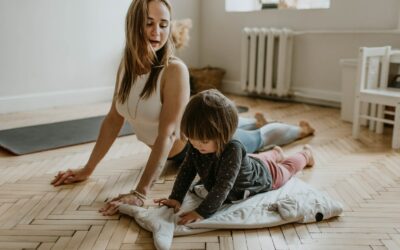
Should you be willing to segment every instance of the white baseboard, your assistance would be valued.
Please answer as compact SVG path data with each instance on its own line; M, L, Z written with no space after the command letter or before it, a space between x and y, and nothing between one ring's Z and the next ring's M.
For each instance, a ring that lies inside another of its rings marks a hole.
M0 114L23 111L27 111L66 105L74 105L94 103L98 102L111 101L114 87L100 87L96 88L80 89L32 94L6 97L0 97ZM332 91L318 90L306 88L293 88L295 100L331 106L340 106L341 97L341 93ZM222 84L222 91L229 93L240 95L249 95L241 90L240 81L224 80Z
M340 107L341 99L341 92L323 90L319 90L308 88L296 87L292 87L293 96L292 100L297 101L314 104L321 105L336 107ZM224 80L222 84L222 91L233 94L244 95L249 95L248 93L244 92L241 88L239 81L228 80Z
M4 97L0 97L0 114L23 111L27 111L66 105L74 105L94 103L98 102L111 101L114 89L111 85L110 87L104 87L81 89L68 90L64 91L50 92L30 94L15 96Z
M340 103L341 101L341 92L331 91L322 90L306 88L297 87L293 87L292 90L294 92L294 96L299 97L315 99L320 99L325 101L336 102Z

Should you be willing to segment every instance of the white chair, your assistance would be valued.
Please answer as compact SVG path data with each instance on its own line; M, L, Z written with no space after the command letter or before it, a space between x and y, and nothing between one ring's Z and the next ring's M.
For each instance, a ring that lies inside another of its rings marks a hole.
M393 124L392 148L396 149L400 148L400 89L387 88L389 72L391 46L387 46L385 47L376 47L372 48L364 47L360 48L358 64L357 85L355 92L355 97L353 121L353 138L358 139L360 131L360 119L365 119L370 121L370 128L374 129L375 123L377 121L376 131L379 133L383 131L383 123ZM394 120L384 119L384 106L395 106ZM362 114L361 103L370 103L370 111L366 114Z

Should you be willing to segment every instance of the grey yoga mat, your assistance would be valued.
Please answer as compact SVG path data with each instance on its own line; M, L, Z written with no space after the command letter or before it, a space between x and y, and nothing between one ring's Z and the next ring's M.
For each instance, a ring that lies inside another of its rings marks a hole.
M54 123L31 126L4 130L0 131L0 146L14 154L19 155L27 154L47 150L84 143L95 141L97 138L101 124L105 116L98 116L95 117L73 120ZM131 127L125 123L118 136L120 136L133 134Z

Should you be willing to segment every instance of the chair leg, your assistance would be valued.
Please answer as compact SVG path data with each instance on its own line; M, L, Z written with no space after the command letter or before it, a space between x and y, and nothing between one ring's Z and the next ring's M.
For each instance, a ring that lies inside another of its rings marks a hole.
M372 102L370 107L371 107L369 115L372 117L377 117L376 109L377 105L373 103ZM370 131L374 131L375 129L376 122L372 120L370 120L369 123L369 129Z
M352 134L352 135L354 139L358 139L359 138L360 126L360 106L361 102L359 97L357 95L354 102L353 123Z
M377 117L381 119L385 118L384 117L384 112L385 106L383 105L378 105L378 110ZM384 123L382 122L377 122L376 127L376 133L381 134L383 133Z
M400 147L400 103L397 103L395 113L394 125L393 130L392 147L394 149L399 149Z
M360 103L360 110L361 108L360 114L365 115L369 115L369 109L370 103ZM363 118L361 118L360 121L360 125L363 126L368 126L369 123L367 123L371 121Z

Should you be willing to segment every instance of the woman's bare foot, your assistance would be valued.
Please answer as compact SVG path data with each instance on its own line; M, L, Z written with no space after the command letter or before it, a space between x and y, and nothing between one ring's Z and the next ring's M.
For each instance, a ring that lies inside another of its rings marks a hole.
M310 135L314 134L315 130L307 121L302 120L302 121L299 122L299 126L301 129L300 134L300 138L303 138Z
M283 161L285 158L284 152L283 151L281 147L277 146L276 146L271 149L277 152L279 156L276 160L278 163Z
M269 123L268 122L265 117L262 113L257 112L254 116L256 120L256 128L260 128L265 125Z
M303 153L305 153L307 157L307 162L306 167L313 167L315 163L314 157L313 154L312 147L310 145L306 144L307 145L304 145L303 149Z

